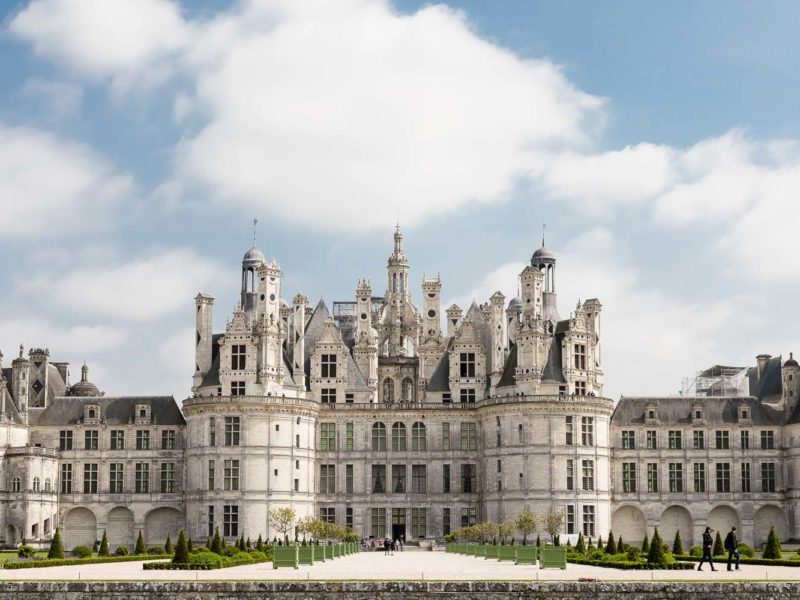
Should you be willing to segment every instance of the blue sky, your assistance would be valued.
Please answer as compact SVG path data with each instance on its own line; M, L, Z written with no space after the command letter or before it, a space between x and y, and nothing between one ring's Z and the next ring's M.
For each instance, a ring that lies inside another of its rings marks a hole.
M445 302L484 302L496 289L513 296L516 274L540 242L542 222L548 224L547 243L559 257L557 281L562 318L579 298L599 297L603 304L607 396L677 393L683 377L712 363L751 364L756 353L789 354L800 336L792 308L800 272L795 256L800 165L800 125L796 103L800 50L794 29L800 7L791 2L455 2L444 4L358 0L209 2L36 0L4 4L0 40L0 246L4 291L0 299L0 346L9 361L18 345L48 346L57 360L89 361L93 380L109 394L187 394L192 370L192 297L201 290L216 296L215 326L221 330L236 300L239 262L251 239L251 219L259 218L258 245L284 268L284 298L302 290L312 298L349 299L359 276L369 277L380 294L396 216L403 224L414 279L441 272Z

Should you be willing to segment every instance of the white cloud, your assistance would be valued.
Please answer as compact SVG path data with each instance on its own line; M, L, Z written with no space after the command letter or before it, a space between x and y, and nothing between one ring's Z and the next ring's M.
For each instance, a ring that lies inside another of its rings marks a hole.
M6 359L16 358L19 344L24 344L26 353L30 347L49 347L52 356L61 356L66 353L81 358L118 347L126 338L126 333L118 328L105 325L83 325L63 327L41 317L22 316L20 317L0 320L0 343ZM63 360L58 357L53 360Z
M60 139L45 131L23 127L8 127L0 124L0 238L41 238L66 237L107 227L109 213L132 188L130 177L116 172L108 163L85 146Z
M80 110L83 100L83 90L81 86L76 84L58 81L52 81L33 77L26 80L20 91L23 96L37 100L42 101L48 110L50 117L57 119L76 115Z

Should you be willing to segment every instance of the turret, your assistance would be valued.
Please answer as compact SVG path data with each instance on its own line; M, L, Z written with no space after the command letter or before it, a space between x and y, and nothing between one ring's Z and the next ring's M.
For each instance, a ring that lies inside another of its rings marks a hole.
M306 308L309 302L306 296L301 293L297 293L293 299L293 346L292 356L294 380L304 392L306 388L304 367L305 359L305 336Z
M409 262L403 251L402 245L403 235L398 224L394 236L394 245L393 254L389 257L387 267L387 292L386 297L388 302L398 303L409 298L408 280Z
M19 413L27 413L28 403L28 395L30 368L30 363L28 359L23 356L24 349L22 344L20 344L18 357L12 361L12 372L11 391Z
M454 303L446 310L447 320L447 337L452 337L457 329L462 317L463 313L462 309Z
M519 320L522 313L522 308L520 299L517 297L513 297L509 303L506 313L507 335L508 347L509 351L516 342L517 334L519 324Z
M542 310L543 318L555 322L560 321L557 309L555 278L556 259L553 253L545 247L543 238L541 247L534 252L531 259L531 266L541 272L543 276L542 303Z
M242 261L242 277L241 296L240 300L241 306L250 321L254 321L258 299L258 273L259 269L266 261L264 255L255 245L255 239L253 245L245 254Z
M356 289L357 317L356 323L355 344L353 350L354 359L359 369L366 380L368 386L372 393L372 400L374 400L377 389L378 375L377 371L378 363L378 334L372 323L372 314L371 307L372 289L370 284L367 280L363 279L358 282Z
M29 391L28 406L31 408L45 408L47 404L47 394L49 386L49 371L48 367L49 357L49 350L45 348L36 348L30 350L28 354L30 363L29 386Z
M505 326L503 311L505 303L505 297L501 292L497 291L491 296L489 305L492 346L488 353L490 365L488 369L492 386L496 385L501 376L505 360Z
M786 420L793 415L798 403L798 398L800 398L800 365L793 357L793 353L790 353L790 358L782 365L782 402L784 406Z
M441 281L438 275L434 278L423 278L422 286L423 298L423 338L441 336L440 316L440 303Z
M538 318L542 316L542 294L544 274L532 266L527 266L520 275L521 295L523 315L523 319Z
M192 390L195 391L199 388L204 378L210 369L212 364L212 344L213 340L212 325L212 315L214 298L200 292L195 298L196 303L195 370Z

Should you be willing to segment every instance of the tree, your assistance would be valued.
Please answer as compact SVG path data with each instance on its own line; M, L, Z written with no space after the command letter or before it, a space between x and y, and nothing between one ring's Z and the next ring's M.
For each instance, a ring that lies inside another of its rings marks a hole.
M658 528L656 526L647 557L647 563L653 565L661 565L666 564L666 555L664 549L664 543L658 532Z
M306 538L306 534L310 533L309 530L309 525L312 519L313 518L309 516L308 516L298 519L296 526L296 531L298 535L302 535L303 540L304 542Z
M605 552L612 555L617 553L617 545L614 538L613 531L609 531L609 535L607 543L605 548Z
M50 548L48 554L48 559L64 559L64 552L63 543L60 532L60 528L57 528L51 542Z
M586 548L584 539L582 533L580 533L575 547L575 552L582 555L586 554Z
M715 541L713 547L713 556L721 556L725 555L724 546L719 530L716 535Z
M595 549L592 540L590 536L588 539L587 549L586 547L587 554L589 554Z
M215 530L215 534L210 547L211 551L217 554L222 554L223 548L223 541L220 535L218 526Z
M249 536L246 540L245 544L245 548L248 549L252 549L252 545Z
M327 525L325 522L318 518L313 518L308 521L307 530L312 539L317 542L325 538L328 532Z
M242 533L242 534L239 540L238 539L237 547L240 551L244 551L245 549L245 544L244 533Z
M484 543L488 543L488 542L496 533L497 529L497 525L493 522L489 521L485 521L479 525L480 531L480 535Z
M625 546L626 546L624 542L623 541L622 535L621 534L617 540L617 551L618 553L626 551Z
M538 520L536 516L526 508L518 514L516 521L516 528L523 536L522 544L527 545L527 536L535 531L538 525Z
M498 524L498 531L501 540L501 544L505 544L507 539L513 535L516 527L514 523L510 521L506 521Z
M604 547L603 543L602 536L599 536L597 542L597 548L603 551L604 551Z
M544 527L546 531L550 534L551 540L555 541L555 537L560 533L564 518L564 512L551 507L545 512L543 517Z
M205 547L209 550L211 550L212 546L212 540L211 536L207 536L207 539Z
M260 533L258 539L256 543L256 548L259 552L263 552L264 550L264 546L263 539L261 534Z
M101 542L98 553L98 556L106 557L110 556L110 552L108 540L106 531L104 530L103 536Z
M179 533L174 556L172 560L174 564L189 564L189 551L183 529L181 529Z
M535 543L535 544L537 547L541 547L542 545L541 541L540 536L538 533L537 535Z
M173 554L174 550L173 545L171 541L171 537L169 531L168 533L164 547L164 550L165 554Z
M287 533L293 526L296 519L296 513L294 509L288 507L284 507L269 511L269 521L270 527L283 534L284 541L288 538Z
M140 529L135 547L135 555L143 555L147 553L146 547L142 532Z
M193 553L194 549L193 548L193 544L191 536L187 536L187 545L188 551L189 553Z
M782 551L779 540L773 526L770 530L764 550L762 554L762 558L769 559L780 559L782 556Z
M672 553L677 556L678 555L683 555L684 552L680 535L680 531L678 529L675 536L672 549Z
M641 547L642 554L648 554L650 549L650 546L647 534L645 532L645 536Z

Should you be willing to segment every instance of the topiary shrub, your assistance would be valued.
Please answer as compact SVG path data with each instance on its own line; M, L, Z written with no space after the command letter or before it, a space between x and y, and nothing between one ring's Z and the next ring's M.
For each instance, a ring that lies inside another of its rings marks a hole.
M99 557L106 557L111 555L108 540L106 531L104 531L101 543L99 547L98 554Z
M18 549L18 557L23 558L34 558L36 551L32 546L26 544L22 544Z
M211 551L217 554L221 555L223 550L224 544L219 532L218 526L215 530L214 537L211 544Z
M702 547L699 545L694 545L690 547L689 552L689 556L696 557L702 557L703 552L702 551Z
M174 550L173 543L172 545L171 539L169 531L168 533L164 547L164 553L167 554L173 554Z
M64 552L63 543L60 532L60 528L57 528L53 537L50 548L48 554L48 559L64 559Z
M189 564L189 555L188 544L187 544L183 529L181 529L179 534L174 556L172 560L173 564Z
M603 550L601 549L596 549L594 550L588 554L587 558L590 560L595 560L600 561L604 559L605 558L605 554Z
M641 546L641 548L642 554L646 554L645 555L649 554L650 546L649 540L647 535L646 533Z
M713 556L724 556L725 552L724 545L721 536L719 532L717 532L712 550Z
M606 545L605 550L607 554L613 555L617 554L617 545L614 538L613 531L609 531L609 537Z
M762 554L762 558L767 559L780 559L782 555L781 546L773 526L770 530L764 550Z
M741 556L749 558L753 558L755 555L755 550L750 546L744 542L740 542L738 546L739 551Z
M256 546L255 546L258 551L263 552L264 550L264 545L263 541L262 536L260 533L256 543Z
M582 533L580 533L575 547L575 551L577 554L584 555L586 552L586 548L584 540Z
M621 534L617 540L617 551L620 553L626 552L627 548L627 546L623 541L622 535Z
M658 532L658 528L656 526L650 546L649 552L647 556L647 563L651 565L662 565L667 564L667 558L664 549L664 544Z
M128 547L123 545L116 547L114 554L116 556L128 556L130 555L130 551Z
M187 536L187 544L188 552L191 553L194 551L193 543L191 537L192 536Z
M82 558L87 558L92 556L93 552L92 548L85 546L76 546L72 551L77 557Z
M140 529L135 547L135 555L142 555L147 552L143 535L142 531Z
M680 530L676 531L676 532L672 548L673 555L683 555L684 552L680 535Z
M641 558L642 552L640 548L633 546L627 546L625 554L628 561L634 562L638 562Z
M158 546L154 546L147 549L147 554L150 555L161 555L164 553L164 549L162 547Z

